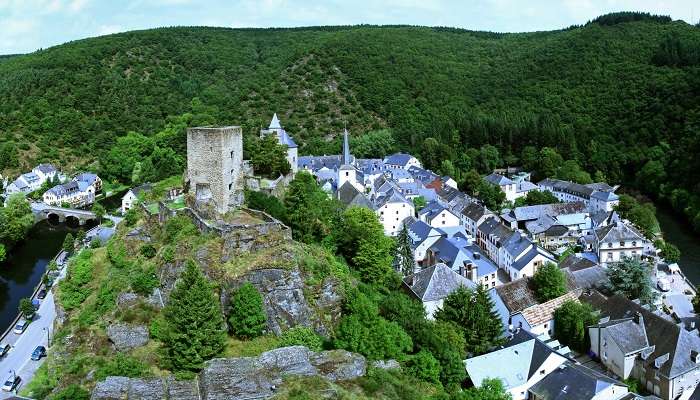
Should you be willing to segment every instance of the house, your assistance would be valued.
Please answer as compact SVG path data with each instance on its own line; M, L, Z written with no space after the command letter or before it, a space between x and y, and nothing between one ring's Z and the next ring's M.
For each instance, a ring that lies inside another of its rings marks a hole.
M610 263L618 262L627 257L640 257L643 255L645 246L647 241L643 235L635 228L630 224L618 220L616 223L599 228L594 231L593 245L602 266L606 266Z
M451 237L444 236L435 241L426 251L426 257L421 264L426 265L432 265L438 263L442 263L446 265L454 271L473 282L481 284L487 288L496 287L499 283L497 275L498 269L496 265L484 255L479 247L473 244L461 234L457 234Z
M489 258L497 263L500 268L499 259L499 253L502 246L506 239L512 235L513 231L503 225L497 217L491 217L484 220L477 228L477 236L476 234L477 243L487 254Z
M97 175L93 173L80 173L73 178L73 181L80 182L85 182L89 186L93 188L95 193L100 193L102 190L102 182L101 178Z
M528 180L524 179L519 179L516 181L497 173L493 173L483 178L488 182L496 186L498 186L505 195L506 200L512 202L519 198L525 197L529 191L538 189L537 185L534 184Z
M489 294L493 301L497 312L505 329L512 330L522 329L537 335L544 334L551 336L554 332L554 312L565 302L571 300L576 302L580 291L575 290L573 283L567 276L569 290L573 289L563 295L540 304L528 278L522 278L502 285L490 290Z
M274 113L268 129L260 129L260 136L261 139L268 135L275 135L277 138L279 143L287 148L287 156L286 158L290 166L292 174L295 174L298 170L298 147L292 138L281 125L276 113Z
M484 206L475 202L468 202L462 209L460 213L460 218L468 234L475 239L477 235L478 226L482 224L487 218L495 216L496 215L492 213Z
M432 201L419 211L418 214L419 219L434 227L445 227L460 226L460 218L448 209L440 204L436 201Z
M505 344L501 348L486 354L464 360L467 373L473 384L478 387L487 379L500 379L507 393L511 395L513 400L524 400L530 398L529 390L565 363L571 360L566 356L559 353L534 335L523 330L519 330L509 336Z
M374 198L370 201L373 203L375 211L379 218L380 223L383 225L386 236L396 236L401 229L403 221L407 218L414 216L415 210L413 203L407 199L397 190L392 188L384 194Z
M413 167L423 168L419 160L412 155L403 153L396 153L385 158L384 163L387 168L391 170L396 169L403 169L407 170Z
M548 190L558 198L561 202L583 202L589 210L593 212L600 211L612 211L615 206L619 203L619 197L613 192L617 189L604 183L594 183L585 185L572 182L555 179L545 179L537 184L539 190L543 191Z
M72 181L52 187L43 194L43 202L50 205L59 206L67 204L73 207L84 207L93 204L95 200L95 196L102 188L102 180L96 174L90 173L82 173L75 176Z
M573 215L582 215L584 218L591 217L584 202L578 202L543 204L537 205L516 207L501 216L513 225L509 226L513 229L527 229L527 222L533 222L545 216L551 217L555 220Z
M591 346L590 350L605 366L622 379L631 377L640 381L642 386L649 392L664 399L688 399L700 382L700 338L696 330L691 332L678 325L673 321L649 311L644 307L619 295L615 295L607 298L598 292L592 291L580 296L580 300L590 304L601 313L601 319L598 324L588 328Z
M446 297L460 287L471 288L475 288L475 284L457 273L444 264L439 263L407 276L403 280L404 287L416 298L423 304L428 319L433 319L435 312L441 308Z
M52 164L44 163L45 164L40 164L33 168L31 172L21 174L17 179L7 185L5 191L7 195L18 193L28 194L37 190L46 182L51 182L58 178L58 171Z
M605 284L607 280L606 270L594 262L586 258L574 254L570 254L559 263L559 268L570 277L574 284L574 288L585 290L602 288Z
M427 250L438 240L444 236L443 232L413 217L405 219L404 224L406 224L409 236L411 240L411 246L414 253L414 257L417 267L421 268L426 266Z
M148 183L135 187L127 191L127 192L122 198L122 203L121 210L122 214L124 214L133 207L136 203L140 195L147 192L150 192L152 188L151 184Z
M605 375L587 367L567 360L547 375L541 380L529 388L529 400L561 400L565 399L580 400L613 400L636 399L635 395L629 393L627 386Z

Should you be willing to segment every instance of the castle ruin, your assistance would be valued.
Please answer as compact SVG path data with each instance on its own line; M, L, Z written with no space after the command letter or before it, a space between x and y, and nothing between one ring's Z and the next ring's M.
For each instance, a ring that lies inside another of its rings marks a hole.
M223 127L201 127L187 128L187 181L189 188L189 192L193 197L196 209L203 210L209 210L214 209L217 213L222 214L243 204L243 186L242 171L243 163L242 130L240 126L227 126Z

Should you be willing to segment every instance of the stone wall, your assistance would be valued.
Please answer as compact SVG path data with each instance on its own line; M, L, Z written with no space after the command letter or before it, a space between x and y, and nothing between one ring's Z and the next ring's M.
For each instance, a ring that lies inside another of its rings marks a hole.
M343 350L337 350L314 352L303 346L291 346L262 353L259 357L225 358L209 360L194 381L177 381L171 378L142 378L109 377L97 384L92 393L91 400L139 400L143 399L158 400L234 400L267 399L273 397L283 382L284 376L318 376L333 382L353 380L366 375L367 363L363 356Z

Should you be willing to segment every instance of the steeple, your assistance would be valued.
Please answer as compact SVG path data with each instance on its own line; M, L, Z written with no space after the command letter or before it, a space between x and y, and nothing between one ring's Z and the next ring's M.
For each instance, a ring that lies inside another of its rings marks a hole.
M276 113L274 113L274 114L268 129L281 129L281 125Z
M343 157L343 165L350 165L351 163L351 157L349 143L348 132L346 128L344 130Z

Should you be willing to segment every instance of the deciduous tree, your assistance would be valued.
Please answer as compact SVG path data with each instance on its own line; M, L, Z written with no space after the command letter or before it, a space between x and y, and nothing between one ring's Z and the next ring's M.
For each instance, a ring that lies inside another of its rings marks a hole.
M534 287L537 297L540 302L545 302L560 296L567 292L566 278L564 273L553 263L549 262L538 268L532 278L532 283Z

